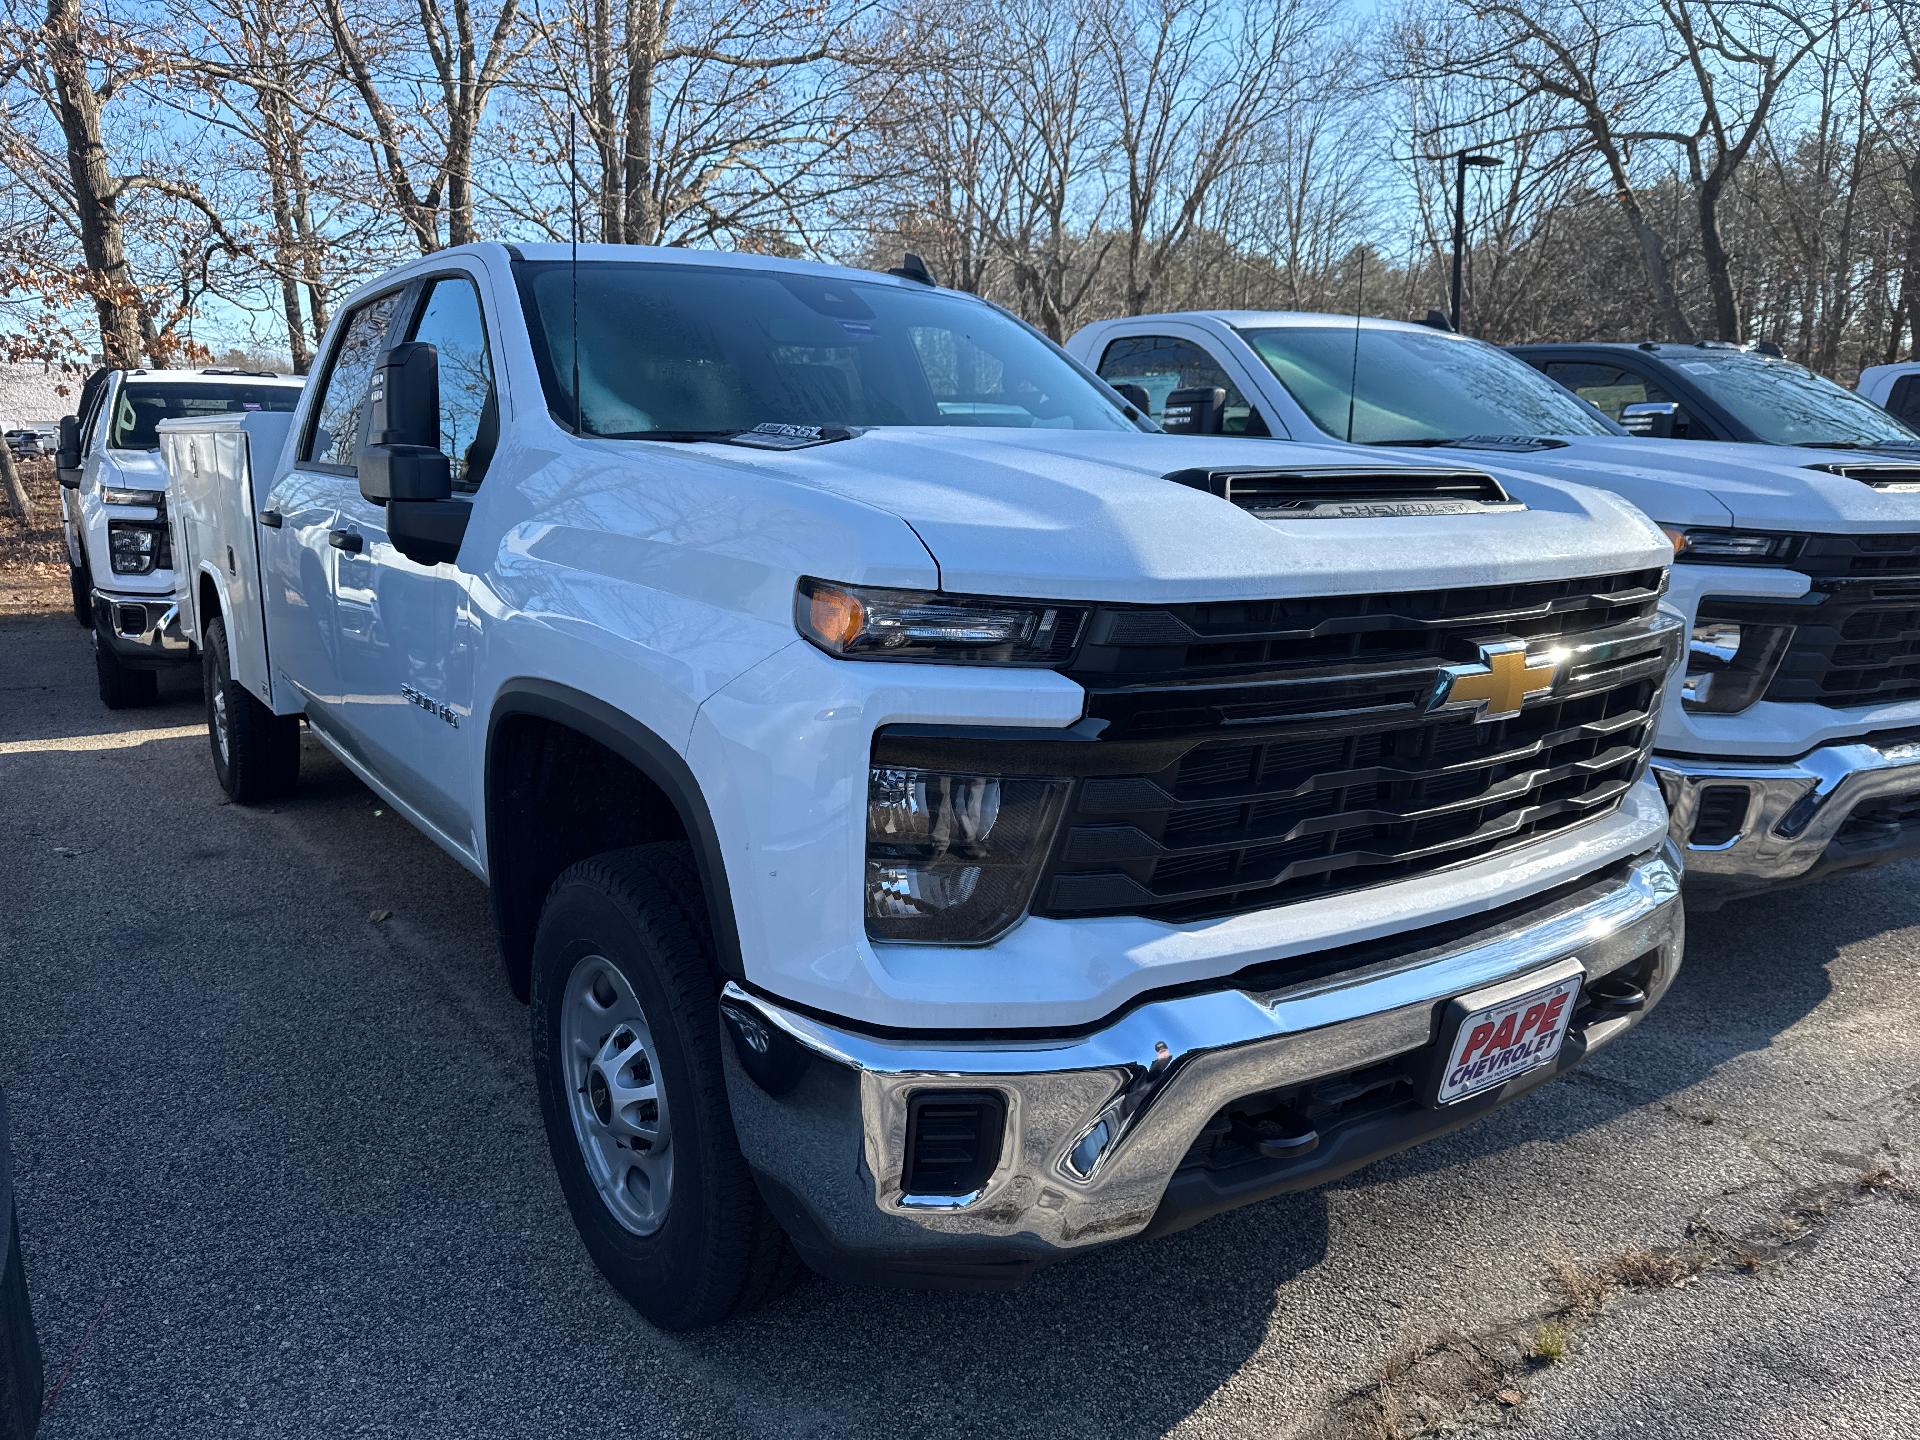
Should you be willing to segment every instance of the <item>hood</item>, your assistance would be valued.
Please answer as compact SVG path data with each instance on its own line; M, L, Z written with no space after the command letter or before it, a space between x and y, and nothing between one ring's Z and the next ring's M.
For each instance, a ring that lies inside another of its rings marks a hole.
M103 484L116 484L135 489L166 490L168 481L166 470L158 451L131 450L108 450L102 453L104 461L102 479Z
M1595 492L1549 483L1470 456L1408 457L1356 448L1134 433L937 428L885 428L807 450L762 452L717 443L689 447L710 463L813 486L892 512L911 526L934 556L942 588L955 592L1151 602L1424 589L1599 574L1664 564L1672 552L1660 534L1626 504ZM1496 473L1524 509L1442 516L1269 520L1164 476L1179 469L1224 468L1470 470Z
M1836 533L1920 531L1920 492L1889 492L1817 466L1891 464L1891 458L1860 452L1728 442L1656 439L1627 436L1565 436L1559 448L1520 453L1461 450L1446 452L1488 459L1548 478L1603 488L1631 502L1662 525L1752 528L1769 531Z

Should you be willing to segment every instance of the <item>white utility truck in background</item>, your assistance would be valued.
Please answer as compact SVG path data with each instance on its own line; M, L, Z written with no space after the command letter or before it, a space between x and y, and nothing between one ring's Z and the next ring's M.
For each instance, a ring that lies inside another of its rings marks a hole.
M1659 605L1671 551L1655 527L1614 497L1455 463L1322 447L1283 452L1153 433L1123 400L1024 324L907 266L890 274L656 248L472 245L426 257L363 288L342 305L288 433L265 415L166 424L183 625L204 650L214 770L238 801L285 795L309 734L489 887L509 984L531 1003L532 1056L554 1162L583 1241L612 1284L663 1327L710 1323L770 1293L800 1255L822 1270L938 1283L1007 1285L1041 1262L1324 1181L1473 1119L1615 1040L1660 998L1681 959L1680 876L1646 758L1681 634Z
M1197 311L1096 322L1071 338L1069 351L1181 433L1230 433L1324 444L1335 438L1382 450L1425 450L1475 464L1504 463L1548 479L1603 488L1631 502L1665 529L1675 553L1669 604L1685 618L1690 636L1685 674L1666 701L1654 760L1686 858L1689 893L1705 903L1920 852L1920 463L1849 450L1636 437L1521 359L1483 342L1418 324L1323 314Z
M92 630L99 694L110 709L151 703L157 694L157 670L197 658L178 628L172 602L174 583L167 516L166 477L157 451L159 422L175 417L292 411L303 381L296 377L225 370L135 370L97 370L83 386L77 414L62 419L56 457L74 617Z

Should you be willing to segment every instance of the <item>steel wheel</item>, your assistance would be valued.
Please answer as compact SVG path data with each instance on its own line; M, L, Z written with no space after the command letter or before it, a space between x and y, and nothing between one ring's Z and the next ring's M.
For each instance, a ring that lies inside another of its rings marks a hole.
M567 981L562 1002L562 1058L574 1133L595 1188L616 1221L635 1235L650 1235L664 1223L671 1196L673 1158L667 1101L660 1078L657 1052L644 1011L621 971L601 955L588 955L577 962Z
M226 685L223 676L211 688L211 707L210 716L214 741L222 764L230 764Z

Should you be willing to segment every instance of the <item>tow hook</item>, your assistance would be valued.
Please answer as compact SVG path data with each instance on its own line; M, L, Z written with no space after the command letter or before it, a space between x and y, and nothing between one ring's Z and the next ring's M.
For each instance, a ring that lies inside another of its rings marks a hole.
M1588 992L1588 1000L1591 1007L1591 1021L1608 1020L1639 1012L1645 1008L1648 1002L1646 991L1631 980L1619 975L1610 975L1597 982Z

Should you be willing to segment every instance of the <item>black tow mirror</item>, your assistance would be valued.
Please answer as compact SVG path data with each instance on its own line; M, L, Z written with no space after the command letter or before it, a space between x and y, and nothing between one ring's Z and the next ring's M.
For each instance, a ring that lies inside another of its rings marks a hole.
M371 373L358 457L359 485L364 498L379 506L395 501L428 502L447 499L452 493L450 461L440 448L438 363L436 347L423 342L406 342L386 351Z
M1144 387L1133 383L1125 383L1112 386L1116 393L1142 417L1150 416L1150 396Z
M77 416L69 415L60 419L56 449L56 472L60 484L67 489L78 489L81 463L79 427Z
M1213 435L1221 433L1226 394L1222 387L1194 387L1172 391L1167 398L1160 422L1163 430L1178 434Z
M1620 418L1621 425L1631 434L1652 438L1673 438L1684 433L1685 425L1680 406L1674 402L1642 402L1624 405Z

